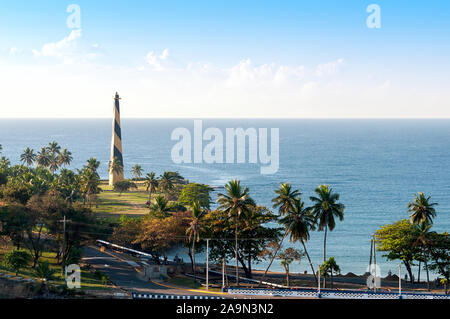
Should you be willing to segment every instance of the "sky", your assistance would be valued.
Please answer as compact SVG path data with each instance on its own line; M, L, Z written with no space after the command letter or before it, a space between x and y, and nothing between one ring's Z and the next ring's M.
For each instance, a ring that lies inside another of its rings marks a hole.
M344 1L169 1L42 1L2 0L0 7L0 79L1 95L0 118L31 117L56 117L79 118L112 117L113 95L117 90L122 97L122 117L141 118L174 117L213 118L450 118L450 1L362 1L352 0Z

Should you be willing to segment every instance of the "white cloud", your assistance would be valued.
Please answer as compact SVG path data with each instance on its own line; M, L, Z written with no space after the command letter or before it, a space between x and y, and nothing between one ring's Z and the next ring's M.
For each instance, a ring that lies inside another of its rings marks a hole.
M206 62L173 63L183 58L171 59L173 53L166 49L158 53L150 52L145 57L146 64L141 66L124 66L93 63L85 56L92 51L84 51L72 44L80 41L81 35L76 33L51 45L46 44L36 57L56 58L56 61L63 61L68 57L78 60L77 64L16 65L0 63L0 85L3 89L3 102L9 107L2 111L2 117L111 117L112 94L117 90L123 98L122 116L127 117L324 117L423 117L450 116L450 109L444 104L450 98L446 92L434 91L432 104L423 91L399 87L399 81L384 78L375 72L373 79L347 72L346 78L333 76L344 66L343 59L323 63L318 66L290 65L271 63L256 64L250 59L244 59L226 67L219 67ZM407 105L406 111L401 105Z
M156 55L153 51L151 51L146 55L145 59L147 63L148 64L154 68L155 70L160 71L164 70L163 63L167 58L169 54L169 50L167 49L168 48L164 49L160 55Z
M58 41L44 44L40 50L32 50L35 57L55 58L66 64L81 63L94 60L100 56L99 51L99 45L97 44L88 45L82 42L82 29L75 29L71 31L69 35Z
M15 47L11 47L13 48L10 48L9 54L12 56L14 56L22 54L24 51L25 50Z

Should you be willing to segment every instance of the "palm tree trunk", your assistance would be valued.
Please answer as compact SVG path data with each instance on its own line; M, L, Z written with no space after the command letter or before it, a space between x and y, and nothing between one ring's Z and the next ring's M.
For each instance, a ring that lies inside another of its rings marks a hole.
M426 259L424 260L426 272L427 278L427 290L430 291L429 276L429 272L427 263Z
M325 226L324 239L323 256L323 261L325 264L326 260L326 241L327 235L328 225ZM323 276L323 288L326 288L326 276Z
M239 286L239 270L238 251L238 217L236 214L235 223L235 251L236 269L236 285Z
M421 267L421 261L419 261L418 270L418 276L417 283L421 284L420 283L420 279Z
M305 253L307 257L313 274L316 282L317 284L317 276L315 272L314 268L309 255L307 251L306 246L303 240L301 240L301 242L303 246Z
M286 269L286 274L287 278L286 279L287 287L291 286L290 285L289 276L289 266L287 266Z
M194 237L192 248L193 247L192 249L193 251L192 250L193 258L193 267L194 281L195 283L196 277L195 261L195 235Z
M287 236L288 234L286 231L285 233L277 248L275 252L272 256L268 266L265 271L263 276L260 281L259 286L261 285L263 280L265 279L268 272L273 262L276 257L278 252L281 247L284 240Z

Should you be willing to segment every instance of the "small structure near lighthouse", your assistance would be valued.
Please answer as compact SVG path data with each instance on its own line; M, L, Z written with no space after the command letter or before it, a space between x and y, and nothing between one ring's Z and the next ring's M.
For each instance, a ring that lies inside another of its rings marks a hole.
M124 180L123 166L122 143L121 129L120 116L120 98L117 91L114 98L114 104L112 128L111 151L110 159L109 174L109 185L113 186L116 182Z

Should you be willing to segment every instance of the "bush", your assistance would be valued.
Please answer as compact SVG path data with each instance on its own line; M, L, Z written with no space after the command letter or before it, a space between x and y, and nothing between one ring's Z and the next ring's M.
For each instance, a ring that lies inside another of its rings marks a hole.
M50 268L50 266L48 261L43 261L45 262L40 262L37 266L35 270L35 273L38 278L42 280L46 280L47 281L53 279L53 276L55 272L55 270Z
M77 247L72 247L72 248L69 253L67 259L67 263L68 265L73 264L78 264L82 258L82 249Z
M21 250L13 250L6 253L3 258L3 264L7 267L14 270L17 276L20 270L20 269L24 268L29 264L31 260L31 256L28 252Z

